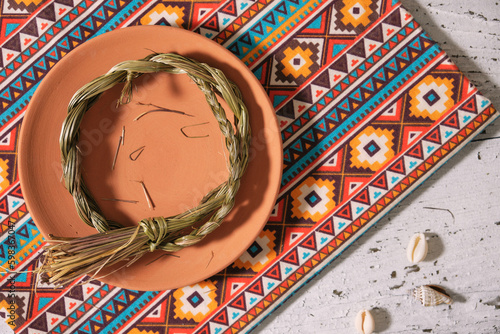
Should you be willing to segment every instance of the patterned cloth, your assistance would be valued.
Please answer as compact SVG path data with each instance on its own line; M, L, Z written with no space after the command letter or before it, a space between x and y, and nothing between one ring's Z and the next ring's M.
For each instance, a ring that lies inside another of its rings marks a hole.
M397 0L228 0L224 1L94 0L2 0L0 49L0 265L26 271L12 276L0 268L0 315L18 333L120 333L143 334L186 333L232 333L248 331L333 260L340 253L492 121L497 115L490 102L478 92ZM283 142L283 177L277 202L265 228L248 250L229 267L203 282L171 291L146 292L127 290L83 278L62 289L37 283L32 273L44 242L24 203L16 170L18 136L27 104L41 80L60 59L87 40L108 31L134 25L170 25L192 30L221 44L236 55L250 68L266 90L276 110Z

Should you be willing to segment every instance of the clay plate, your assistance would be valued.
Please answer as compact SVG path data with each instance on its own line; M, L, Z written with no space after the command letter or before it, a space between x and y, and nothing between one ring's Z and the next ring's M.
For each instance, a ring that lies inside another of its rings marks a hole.
M249 167L242 180L234 208L221 226L198 244L178 252L174 256L161 256L163 252L155 251L131 266L100 280L110 284L134 290L163 290L190 285L212 276L231 264L250 246L263 228L275 203L281 177L282 153L280 134L273 108L262 86L242 62L223 47L199 35L180 29L155 26L146 26L121 29L95 38L83 44L63 58L49 73L38 88L31 101L22 127L19 169L23 193L33 219L45 237L49 234L68 237L79 237L95 233L94 229L84 224L77 215L73 200L61 182L62 173L58 140L62 123L67 113L67 106L73 94L84 84L105 73L114 65L122 61L142 58L152 52L173 52L196 59L223 70L227 77L239 86L249 111L252 136ZM107 218L128 225L133 225L143 218L162 215L167 216L185 211L196 204L210 190L227 178L226 151L223 138L204 96L197 87L186 75L156 74L142 76L134 81L134 97L132 103L115 108L121 87L116 87L104 93L98 103L87 112L82 123L79 146L84 156L82 166L85 181ZM158 108L148 104L185 112L193 117L169 113L150 113L134 122L136 116L146 111ZM118 155L115 170L110 169L123 126L125 126L125 139ZM137 181L143 181L155 203L155 210L150 210L140 185ZM146 146L136 162L130 159L130 154L141 146ZM135 204L129 203L105 201L101 198L111 198L139 201ZM184 131L188 138L179 130L185 126Z

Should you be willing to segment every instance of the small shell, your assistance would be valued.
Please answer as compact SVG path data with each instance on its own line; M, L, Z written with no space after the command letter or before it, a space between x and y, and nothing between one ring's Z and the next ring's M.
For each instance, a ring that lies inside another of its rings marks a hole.
M408 260L412 263L418 263L424 260L427 254L428 250L428 245L424 233L419 233L414 235L413 235L409 242L407 249L407 256Z
M450 304L453 302L452 298L448 295L444 289L438 286L434 285L426 285L415 288L412 292L412 295L418 300L425 306L435 306L443 303Z
M375 325L374 319L370 312L367 310L361 310L357 315L355 321L355 326L358 332L362 334L370 334L374 331Z

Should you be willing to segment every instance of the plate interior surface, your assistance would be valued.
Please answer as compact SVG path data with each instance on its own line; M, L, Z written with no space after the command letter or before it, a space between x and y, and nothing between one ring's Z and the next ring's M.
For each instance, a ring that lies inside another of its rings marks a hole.
M22 127L19 168L22 188L31 215L44 236L79 237L95 233L95 229L84 224L78 217L73 200L61 181L62 172L59 145L59 136L70 99L78 89L122 61L142 58L154 51L160 53L174 52L206 63L221 70L239 86L249 111L252 140L249 166L242 180L234 208L221 226L198 244L179 251L173 256L163 256L163 252L157 251L150 253L137 262L101 279L107 283L129 289L144 290L163 290L194 284L219 272L236 260L252 243L263 228L274 205L281 177L282 151L280 135L273 107L261 85L243 63L223 47L199 35L180 29L155 26L125 28L98 37L83 44L65 57L52 69L40 85L31 101ZM80 128L79 146L83 157L81 169L85 181L107 218L131 226L146 217L174 215L194 207L205 194L228 178L227 153L223 136L202 92L185 74L178 75L159 73L143 75L134 81L132 103L116 107L122 86L118 85L104 93L100 99L86 114ZM143 181L154 203L154 210L149 207L139 181ZM119 151L114 170L112 164L123 128L125 128L124 142ZM224 102L220 100L231 121L232 115ZM137 202L110 201L106 199L118 199ZM135 120L140 114L153 110L142 117ZM169 112L162 109L180 111L184 113Z

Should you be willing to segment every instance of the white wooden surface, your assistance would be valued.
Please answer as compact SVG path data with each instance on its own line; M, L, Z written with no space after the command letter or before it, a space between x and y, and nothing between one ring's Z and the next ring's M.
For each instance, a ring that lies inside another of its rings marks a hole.
M471 143L467 146L318 276L270 316L252 332L261 334L290 333L356 333L353 322L358 311L364 308L370 309L376 320L376 333L500 333L500 119L477 138L486 140ZM404 5L453 59L456 63L492 102L500 109L500 2L496 0L402 0ZM425 308L409 297L408 290L423 284L437 284L446 288L455 300L454 304ZM406 259L405 249L410 238L416 232L425 232L430 245L427 260L413 267Z

